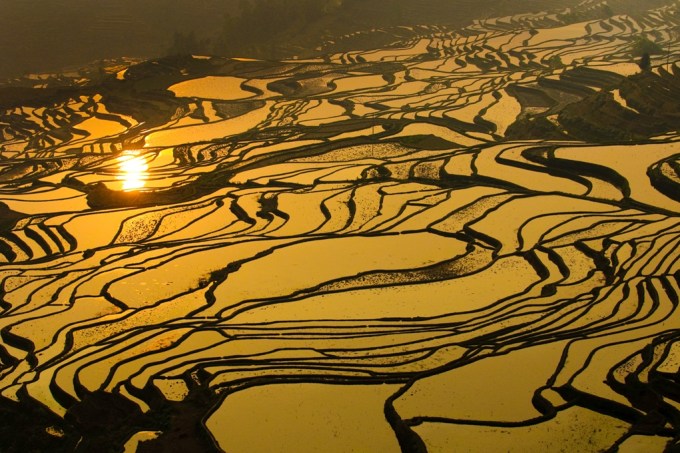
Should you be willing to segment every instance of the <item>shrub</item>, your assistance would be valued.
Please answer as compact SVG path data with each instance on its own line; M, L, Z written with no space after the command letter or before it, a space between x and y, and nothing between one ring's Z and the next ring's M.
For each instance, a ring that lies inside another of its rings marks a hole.
M663 48L658 44L643 36L636 36L633 41L631 51L632 56L637 57L642 57L644 54L655 55L663 54L664 52Z

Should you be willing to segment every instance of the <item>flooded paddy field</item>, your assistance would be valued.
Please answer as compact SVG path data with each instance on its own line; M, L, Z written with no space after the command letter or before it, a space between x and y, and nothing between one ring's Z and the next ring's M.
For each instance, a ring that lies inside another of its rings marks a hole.
M6 85L0 94L0 451L449 452L674 451L680 438L680 252L680 12L677 2L636 14L603 14L603 4L587 1L572 9L480 19L461 29L421 26L388 46L329 53L314 59L267 60L194 55L135 62L119 61L101 82L89 83L83 72L67 83L35 74L33 87ZM645 68L633 54L640 35L664 49Z

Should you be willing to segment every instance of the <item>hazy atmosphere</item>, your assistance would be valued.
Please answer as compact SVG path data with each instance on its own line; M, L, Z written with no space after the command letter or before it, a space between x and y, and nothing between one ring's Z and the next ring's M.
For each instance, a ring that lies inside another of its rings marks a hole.
M680 449L680 8L679 0L33 0L0 0L0 452L464 453L677 453Z
M342 36L354 32L374 32L362 43L380 45L386 40L382 32L375 33L376 27L407 25L464 25L475 19L577 4L579 0L146 0L1 0L0 5L0 77L8 77L36 71L53 71L106 58L128 57L149 58L185 50L211 54L252 57L254 53L268 58L317 55L322 45L337 50L351 45L352 39L337 40ZM610 4L626 3L638 7L660 3L656 0L622 2L614 0ZM328 41L336 41L335 49Z

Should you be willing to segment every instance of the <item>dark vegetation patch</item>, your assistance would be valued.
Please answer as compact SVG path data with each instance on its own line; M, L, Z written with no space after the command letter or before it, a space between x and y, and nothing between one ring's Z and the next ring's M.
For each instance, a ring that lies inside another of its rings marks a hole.
M589 141L597 143L626 142L646 139L669 132L680 130L680 105L677 101L680 97L680 71L675 66L671 73L662 68L659 75L647 71L625 78L620 79L619 83L606 85L601 91L595 92L563 107L559 112L552 111L533 115L525 115L509 127L505 137L512 139L535 139L566 138ZM625 106L616 101L612 92L619 89L620 96L625 100ZM548 114L558 114L556 123L547 119ZM528 101L519 94L520 101L524 106Z

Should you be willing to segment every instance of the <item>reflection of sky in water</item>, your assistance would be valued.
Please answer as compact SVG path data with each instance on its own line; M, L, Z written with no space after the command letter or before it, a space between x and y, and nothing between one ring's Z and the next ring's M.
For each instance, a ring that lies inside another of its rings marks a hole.
M619 58L601 61L628 32L606 21L573 27L573 45L560 44L543 20L507 19L487 27L478 21L465 37L446 32L406 49L396 47L328 56L330 62L175 61L179 70L194 78L173 84L150 66L106 87L106 95L84 95L63 105L18 109L0 136L12 149L1 153L0 190L11 220L0 219L0 323L12 333L1 337L0 398L22 400L16 411L40 410L26 428L61 446L103 442L122 452L144 442L153 450L173 450L176 428L197 441L182 450L333 452L363 451L499 451L590 451L665 451L680 436L671 394L680 362L677 311L680 231L680 202L666 192L677 188L674 166L680 151L680 133L619 145L546 139L539 127L533 140L514 139L507 131L516 120L536 114L564 127L536 98L560 94L560 76L569 70L568 96L578 86L614 84L615 76L543 64L551 56L569 55L587 66L638 72L638 64ZM99 436L94 425L67 419L86 412L93 417L130 406L131 415L111 439ZM638 119L620 89L608 88L612 108ZM145 85L155 95L136 104L129 93ZM25 156L48 154L60 165L27 162ZM6 140L9 128L47 137L35 144L28 133ZM537 82L537 73L556 78L550 91ZM69 117L70 133L52 132L64 119ZM165 432L163 419L185 413ZM541 29L538 35L524 30L532 22ZM510 94L512 85L533 89Z
M119 164L119 169L120 173L117 179L122 180L122 190L136 190L144 187L148 178L148 165L144 157L140 155L138 151L131 151L125 153L118 158Z

